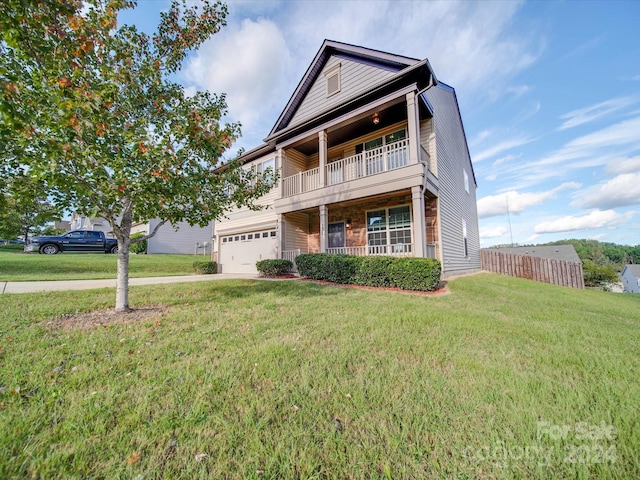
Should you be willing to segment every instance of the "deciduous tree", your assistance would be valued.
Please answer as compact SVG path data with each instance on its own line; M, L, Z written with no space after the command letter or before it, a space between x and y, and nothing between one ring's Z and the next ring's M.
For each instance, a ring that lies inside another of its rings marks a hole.
M119 243L116 310L128 310L128 266L132 222L156 218L176 224L181 221L203 226L220 217L233 206L259 208L256 201L270 189L276 179L273 171L260 175L242 169L236 158L222 165L220 160L240 134L240 125L221 121L226 113L225 96L205 92L188 95L174 77L189 53L225 25L227 9L224 4L204 1L198 6L175 2L162 15L157 31L150 36L131 26L118 26L119 10L135 7L135 2L126 0L50 0L38 2L3 0L0 5L0 141L2 145L0 170L5 176L20 173L46 182L48 192L58 205L108 219Z

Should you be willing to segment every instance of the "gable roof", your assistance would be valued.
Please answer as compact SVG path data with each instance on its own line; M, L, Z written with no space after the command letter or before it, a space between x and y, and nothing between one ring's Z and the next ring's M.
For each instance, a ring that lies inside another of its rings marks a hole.
M508 253L542 258L546 258L577 263L581 263L581 261L575 250L574 245L567 245L538 246L522 247L510 247L498 248L497 250L502 253Z
M640 264L629 264L627 265L626 265L623 271L628 269L636 278L640 278Z
M412 58L330 40L324 40L323 44L305 73L287 104L274 125L267 138L271 138L275 133L287 127L298 108L320 74L324 66L332 55L339 55L349 59L367 63L371 65L397 72L420 63L420 60Z

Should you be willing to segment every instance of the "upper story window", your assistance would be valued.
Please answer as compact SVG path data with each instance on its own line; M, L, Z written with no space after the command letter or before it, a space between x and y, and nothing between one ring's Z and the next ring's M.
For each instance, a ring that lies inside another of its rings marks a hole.
M276 159L273 157L268 159L255 163L249 167L245 167L245 168L254 170L256 174L261 175L266 173L266 179L270 181L273 177L275 173L276 165ZM255 182L255 178L251 183L253 185Z
M464 183L465 190L468 194L470 192L469 183L469 177L467 172L466 169L463 169Z
M340 77L341 70L341 66L339 63L324 73L326 79L327 91L327 98L339 92L341 88L341 75Z

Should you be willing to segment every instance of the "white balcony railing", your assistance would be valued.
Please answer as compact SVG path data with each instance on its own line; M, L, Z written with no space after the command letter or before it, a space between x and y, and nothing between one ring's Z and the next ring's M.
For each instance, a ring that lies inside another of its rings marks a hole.
M284 178L282 186L283 197L293 196L301 193L314 190L320 188L319 168L315 168L310 170L304 171L288 177Z
M338 160L326 165L326 186L334 185L408 166L408 153L409 139L404 139L399 141L357 154L353 156ZM322 187L319 176L319 167L284 178L283 181L282 196L287 197L314 190Z

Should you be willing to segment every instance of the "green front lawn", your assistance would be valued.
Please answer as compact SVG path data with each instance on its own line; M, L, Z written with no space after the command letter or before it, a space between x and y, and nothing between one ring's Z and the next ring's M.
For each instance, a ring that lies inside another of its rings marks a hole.
M29 281L52 280L93 279L115 278L116 274L117 255L104 254L65 253L54 255L27 254L20 252L0 249L0 281ZM138 255L130 254L130 277L149 277L160 276L189 275L194 273L192 263L197 260L209 260L209 257L189 255Z
M62 328L77 318L67 316L112 306L113 290L1 296L0 306L0 478L227 478L231 479L512 478L640 478L638 409L640 394L640 296L574 290L489 274L453 280L450 295L434 296L324 286L309 282L226 281L131 288L131 305L150 308L148 318L98 326L85 323L101 321L98 314L84 319L83 328Z

